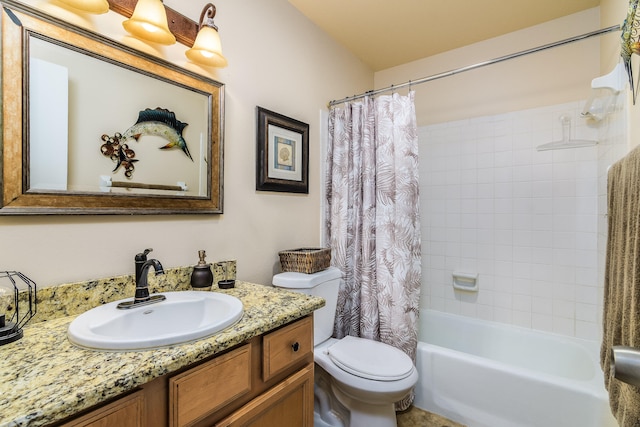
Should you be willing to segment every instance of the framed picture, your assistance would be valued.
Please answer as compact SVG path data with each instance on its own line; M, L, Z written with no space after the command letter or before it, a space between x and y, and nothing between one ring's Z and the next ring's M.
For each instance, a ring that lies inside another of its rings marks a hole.
M308 151L309 125L299 121L265 109L257 106L257 151L256 174L256 190L301 193L308 194Z

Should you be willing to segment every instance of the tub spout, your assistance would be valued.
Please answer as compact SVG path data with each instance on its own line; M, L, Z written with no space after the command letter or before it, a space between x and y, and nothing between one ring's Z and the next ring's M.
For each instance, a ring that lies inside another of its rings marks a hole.
M640 349L636 349L631 347L621 346L613 346L610 367L612 376L619 380L637 387L640 387Z

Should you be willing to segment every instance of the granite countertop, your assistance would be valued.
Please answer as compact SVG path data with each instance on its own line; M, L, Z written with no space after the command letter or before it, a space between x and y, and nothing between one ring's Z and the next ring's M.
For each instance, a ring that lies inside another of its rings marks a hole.
M67 327L76 315L53 318L27 325L24 329L24 338L0 348L0 427L17 426L42 426L60 420L106 400L117 396L162 375L172 372L234 346L273 329L309 314L324 305L323 299L266 286L237 281L235 288L227 290L213 289L237 297L243 301L244 315L239 322L223 331L207 338L185 344L144 351L107 352L80 348L70 343L67 338Z

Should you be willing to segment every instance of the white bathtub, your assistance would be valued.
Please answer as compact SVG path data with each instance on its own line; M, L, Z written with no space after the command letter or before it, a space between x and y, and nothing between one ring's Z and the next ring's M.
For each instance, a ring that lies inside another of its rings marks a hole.
M618 427L611 413L599 363L599 347L598 343L491 322L429 310L422 310L416 364L420 377L416 387L415 406L441 415L470 427Z

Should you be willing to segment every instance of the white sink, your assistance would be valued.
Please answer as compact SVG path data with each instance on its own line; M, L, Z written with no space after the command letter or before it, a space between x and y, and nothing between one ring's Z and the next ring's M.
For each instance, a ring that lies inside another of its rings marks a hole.
M83 347L106 350L133 350L154 348L176 344L203 338L214 334L237 322L243 316L243 304L238 298L222 293L202 291L163 292L166 299L157 303L124 309L117 309L119 303L132 300L132 298L113 302L91 309L75 318L68 327L68 336L70 341Z

